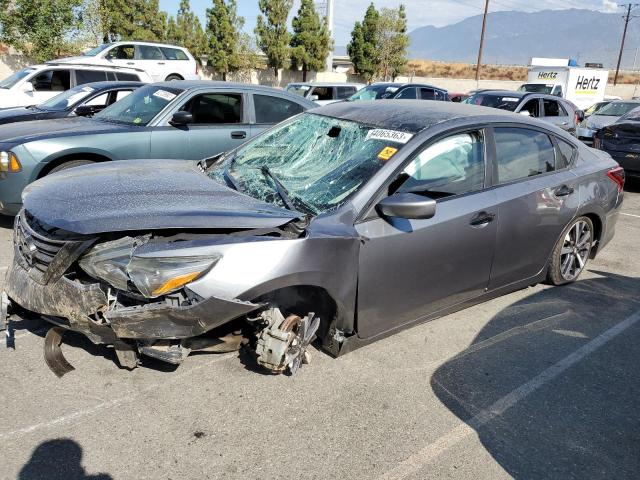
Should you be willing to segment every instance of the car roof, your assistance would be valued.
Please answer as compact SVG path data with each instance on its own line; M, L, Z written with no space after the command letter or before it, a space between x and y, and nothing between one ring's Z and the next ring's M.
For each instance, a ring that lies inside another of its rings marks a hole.
M292 82L287 85L293 85L316 86L338 86L336 87L343 86L361 86L366 84L355 82Z
M369 125L380 128L404 131L415 134L443 122L463 118L475 118L479 120L489 118L507 121L517 120L522 121L523 116L492 108L473 105L468 105L451 102L403 100L377 100L375 101L347 102L338 102L314 109L311 113L318 114Z
M293 99L299 103L306 103L317 108L317 104L298 95L286 91L282 89L278 89L271 87L245 83L223 81L203 80L171 80L173 81L158 82L146 85L161 86L169 88L178 88L184 90L193 90L209 88L226 88L247 90L254 92L271 94L276 93L280 96Z
M84 63L80 61L76 62L54 61L50 61L43 64L32 65L24 68L31 68L38 69L55 67L68 69L70 68L87 70L119 71L140 73L142 72L147 73L144 69L133 67L128 67L116 65L104 65Z
M78 87L83 87L88 86L96 90L102 90L116 88L140 87L148 84L143 82L129 81L101 81L99 82L91 82L75 86Z
M134 44L135 45L149 45L161 47L167 47L174 48L182 50L188 50L187 48L178 45L160 42L151 41L129 40L121 40L119 41L106 43L106 45Z
M414 88L418 87L431 88L442 91L446 91L446 89L429 84L421 83L407 83L405 84L401 84L400 88L405 88L409 87Z

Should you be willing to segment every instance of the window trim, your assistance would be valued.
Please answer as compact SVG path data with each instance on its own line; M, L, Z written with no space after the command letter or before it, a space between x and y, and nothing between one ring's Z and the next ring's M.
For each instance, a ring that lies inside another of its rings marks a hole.
M518 124L494 124L489 127L492 131L493 146L494 150L493 161L493 188L498 188L512 185L548 176L564 170L565 169L556 169L555 166L558 160L557 157L558 152L554 140L554 135L544 129L533 126ZM554 154L554 170L550 172L545 172L535 175L513 180L503 183L499 183L497 144L495 137L495 128L516 128L524 130L530 130L545 134L549 139L552 145Z

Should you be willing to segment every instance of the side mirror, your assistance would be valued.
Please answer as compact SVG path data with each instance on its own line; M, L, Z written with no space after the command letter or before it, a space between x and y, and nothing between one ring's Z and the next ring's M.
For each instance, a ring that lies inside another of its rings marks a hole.
M85 117L94 115L97 111L97 110L94 106L86 105L82 105L80 106L79 106L74 109L74 113L78 116Z
M319 100L319 96L317 95L312 95L308 98L312 101L317 101Z
M576 119L578 123L579 123L585 120L586 116L584 111L582 110L577 110L576 113Z
M430 198L412 193L397 193L382 200L376 207L380 214L389 217L396 217L408 219L429 219L435 216L436 210L436 201Z
M520 111L519 113L524 116L531 117L531 113L527 110L522 110L524 111Z
M31 93L35 90L32 82L28 81L27 81L23 83L21 87L22 92L27 93Z
M194 123L194 118L192 113L185 111L179 111L174 113L171 120L170 119L170 124L175 125L186 125Z

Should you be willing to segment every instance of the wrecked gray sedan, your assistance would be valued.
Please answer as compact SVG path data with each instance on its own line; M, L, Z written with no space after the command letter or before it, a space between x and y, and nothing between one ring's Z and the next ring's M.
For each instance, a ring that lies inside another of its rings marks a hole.
M122 161L73 169L39 180L27 188L23 208L15 223L15 260L7 275L2 312L11 319L34 314L54 325L45 339L46 360L59 376L72 368L60 353L61 334L67 329L83 333L95 343L112 345L122 366L133 369L145 355L178 365L194 350L231 351L245 347L263 367L273 372L294 371L308 358L307 346L314 340L334 357L414 324L544 280L559 286L577 279L588 261L612 239L623 196L624 173L607 154L589 149L559 129L529 118L479 107L433 102L380 101L334 104L292 118L228 154L199 162L169 161Z

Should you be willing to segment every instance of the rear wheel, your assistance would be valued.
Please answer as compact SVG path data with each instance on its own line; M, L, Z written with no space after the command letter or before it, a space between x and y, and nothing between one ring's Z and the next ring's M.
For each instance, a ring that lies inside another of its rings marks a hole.
M554 249L548 275L548 281L554 285L561 285L573 282L577 279L584 269L588 260L593 245L594 235L594 229L592 221L587 217L579 217L572 222L564 231L557 243Z
M184 79L180 76L176 74L170 74L170 75L166 77L165 81L179 80L183 80Z
M55 173L64 170L94 163L93 161L89 160L84 160L81 159L77 160L72 160L61 164L55 167L48 172L47 175Z

